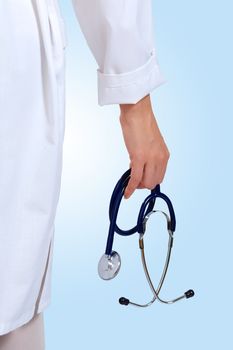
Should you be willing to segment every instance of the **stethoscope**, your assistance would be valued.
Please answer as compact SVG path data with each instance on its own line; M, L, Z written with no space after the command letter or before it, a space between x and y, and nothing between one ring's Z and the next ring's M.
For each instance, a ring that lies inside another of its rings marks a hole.
M157 299L161 302L167 304L172 304L184 298L189 298L194 296L194 291L190 289L181 296L171 300L163 300L159 295L161 289L167 272L171 254L171 250L173 243L173 234L175 230L176 222L174 210L171 201L165 194L160 191L160 185L158 184L151 190L151 194L146 197L141 206L139 212L136 226L128 230L121 230L116 223L117 216L120 204L126 187L130 178L131 168L124 173L118 181L113 191L110 202L109 209L109 214L110 224L105 253L101 257L98 264L98 275L104 280L109 280L115 277L119 272L121 264L121 260L120 256L117 252L112 250L114 235L115 232L123 236L128 236L138 232L139 234L139 246L141 253L141 258L145 274L150 287L154 295L152 300L148 303L144 304L137 304L124 297L119 298L119 303L123 305L127 305L129 304L140 307L145 307L149 306ZM144 251L144 243L143 239L146 229L146 224L151 214L156 212L160 212L166 217L168 233L169 237L167 254L163 271L157 289L155 289L151 280L146 263ZM169 210L170 218L165 212L158 210L153 210L156 198L160 197L165 201Z

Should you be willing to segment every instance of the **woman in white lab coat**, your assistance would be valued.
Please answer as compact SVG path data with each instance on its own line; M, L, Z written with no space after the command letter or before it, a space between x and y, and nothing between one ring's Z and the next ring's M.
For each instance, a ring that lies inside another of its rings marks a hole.
M31 336L31 349L43 349L43 338L42 311L49 305L51 297L51 275L54 222L59 195L62 166L62 152L64 133L65 110L64 105L65 95L64 82L66 38L63 18L56 0L6 0L0 2L0 193L0 350L28 349L28 341ZM136 188L152 188L163 180L169 156L169 152L155 120L150 100L150 92L164 82L157 60L153 32L152 5L150 0L73 0L74 10L88 45L97 62L98 105L119 104L120 110L120 121L125 142L130 157L131 177L125 192L125 198L129 198Z

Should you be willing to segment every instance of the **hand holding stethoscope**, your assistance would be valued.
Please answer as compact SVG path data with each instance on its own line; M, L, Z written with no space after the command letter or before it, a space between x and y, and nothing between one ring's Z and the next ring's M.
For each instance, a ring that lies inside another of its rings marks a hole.
M175 230L176 222L174 210L171 201L165 194L160 191L160 185L158 184L155 188L151 190L151 194L146 197L141 206L138 216L136 226L128 230L122 230L117 226L116 221L121 200L130 177L131 169L128 169L121 177L118 181L113 191L110 202L109 211L110 225L105 252L98 263L98 273L101 278L105 280L109 280L115 277L118 273L120 269L121 263L120 255L115 251L112 250L114 235L115 232L123 236L128 236L137 232L139 233L139 246L141 253L142 262L145 274L150 287L154 295L151 301L145 304L137 304L124 297L119 298L119 303L123 305L127 305L129 304L140 307L146 307L152 304L157 299L161 302L167 304L171 304L184 298L189 298L194 296L194 291L190 289L180 296L171 300L163 300L159 295L161 289L166 275L170 259L172 244L173 246L173 234ZM151 214L157 212L161 212L166 217L168 234L169 234L168 249L164 268L157 289L155 289L152 282L147 268L144 251L144 242L143 238L146 230L146 223ZM165 201L168 207L170 216L165 212L157 210L153 210L156 198L160 197Z

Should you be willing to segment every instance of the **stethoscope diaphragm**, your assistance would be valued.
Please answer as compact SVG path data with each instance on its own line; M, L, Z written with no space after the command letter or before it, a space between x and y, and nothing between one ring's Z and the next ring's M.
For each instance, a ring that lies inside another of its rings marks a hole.
M160 186L159 184L152 190L150 195L146 197L141 206L139 212L136 226L128 230L121 230L116 223L117 216L121 200L130 177L131 169L128 169L121 177L118 181L113 191L110 202L109 209L109 214L110 224L105 253L101 257L98 264L98 273L100 278L104 280L110 280L118 275L121 265L121 260L120 256L117 252L112 250L114 236L115 232L123 236L128 236L138 232L139 234L139 246L141 253L141 259L146 277L153 294L153 298L149 303L143 304L135 303L124 297L119 298L119 303L123 305L129 305L129 304L140 307L146 307L152 304L156 299L165 304L172 304L184 298L189 298L194 296L194 291L191 289L187 291L182 295L172 300L163 300L159 295L161 289L167 272L171 254L171 250L173 245L173 234L175 230L176 222L174 209L170 199L165 194L160 191ZM161 212L166 217L167 225L167 229L169 236L167 255L163 271L156 290L150 277L146 262L144 250L144 236L146 229L146 224L151 214L156 212ZM156 198L162 198L166 203L168 207L170 215L160 210L153 210Z

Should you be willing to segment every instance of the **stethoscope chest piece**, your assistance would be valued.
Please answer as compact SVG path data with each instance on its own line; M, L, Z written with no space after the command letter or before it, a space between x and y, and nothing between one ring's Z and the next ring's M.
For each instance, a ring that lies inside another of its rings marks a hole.
M118 302L122 305L133 305L139 307L146 307L152 304L156 300L166 304L172 304L184 298L190 298L194 296L194 291L190 289L184 293L182 295L171 300L165 300L160 297L160 293L167 271L170 259L171 251L173 244L173 234L175 230L176 222L174 209L170 199L165 194L161 192L159 183L156 185L154 189L151 190L151 194L146 197L141 206L139 212L136 226L128 230L123 230L119 228L116 222L119 206L131 174L131 169L128 169L121 177L118 181L113 191L110 202L109 209L109 217L110 221L109 230L105 252L101 257L98 264L98 273L101 279L106 280L112 280L118 273L121 266L121 259L119 254L112 249L115 232L122 236L129 236L135 233L139 233L139 245L143 267L147 281L153 294L153 297L150 302L142 304L136 303L131 301L125 297L121 297ZM146 262L144 250L144 241L143 237L146 230L146 224L151 214L156 212L161 212L166 218L169 237L167 253L163 271L157 288L155 288L150 277ZM156 198L161 198L166 202L169 212L169 216L166 212L159 210L153 210Z
M100 277L101 278L105 280L109 280L115 277L118 273L120 269L121 265L121 260L120 256L116 251L112 251L111 255L103 254L99 261L98 266L98 273Z

